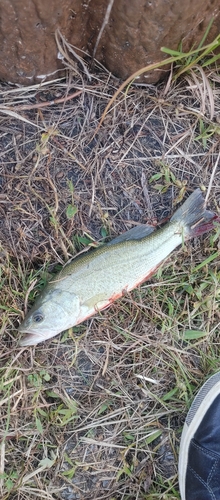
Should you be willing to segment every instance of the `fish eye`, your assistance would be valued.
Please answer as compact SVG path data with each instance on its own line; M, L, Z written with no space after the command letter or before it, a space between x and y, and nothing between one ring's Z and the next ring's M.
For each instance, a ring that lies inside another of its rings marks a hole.
M37 323L41 323L39 322L43 321L44 317L43 314L37 311L37 313L36 311L33 315L33 320Z

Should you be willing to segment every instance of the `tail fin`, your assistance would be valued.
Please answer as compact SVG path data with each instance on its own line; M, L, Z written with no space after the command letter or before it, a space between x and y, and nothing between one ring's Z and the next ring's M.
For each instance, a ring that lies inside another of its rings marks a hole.
M203 197L200 189L198 188L192 193L181 207L175 212L170 221L171 222L181 222L188 230L187 238L192 238L200 235L214 228L213 222L219 218L212 212L205 209L205 201Z

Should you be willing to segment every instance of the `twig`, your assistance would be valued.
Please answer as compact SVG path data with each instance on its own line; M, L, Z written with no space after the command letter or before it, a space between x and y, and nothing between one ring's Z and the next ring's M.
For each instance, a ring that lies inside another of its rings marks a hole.
M108 23L110 15L114 1L115 0L110 0L108 5L104 19L100 30L97 38L95 46L93 52L92 61L94 60L98 46L99 43L104 30L107 23Z
M71 45L67 42L62 34L58 28L55 33L55 37L58 48L60 52L63 56L70 64L72 69L78 74L80 74L79 73L74 66L73 68L73 62L67 53L63 48L60 43L58 38L58 34L64 46L69 52L73 54L73 55L81 65L83 69L89 80L90 82L91 80L91 76L83 60L74 50L72 45Z
M146 203L148 211L148 215L153 219L154 218L154 214L152 208L148 191L146 180L146 176L144 172L145 171L142 171L141 178L141 184L142 188Z
M82 89L66 97L67 96L50 101L47 101L40 103L29 105L18 106L12 109L21 110L28 110L32 109L41 108L48 106L65 102L70 100L76 97L82 93L83 91L83 89Z
M30 292L32 291L35 286L37 282L37 279L34 279L31 283L29 287L25 296L24 305L24 311L26 315L27 312L27 306Z
M19 111L37 109L56 104L62 103L70 100L76 97L82 93L83 89L76 92L75 92L69 96L56 99L51 101L47 101L40 103L32 104L28 105L24 105L12 107L6 106L0 107L0 112L13 111Z
M205 199L205 204L206 206L209 197L213 182L216 170L218 166L220 155L220 151L219 153L215 164L210 178L209 185L207 191L207 193Z

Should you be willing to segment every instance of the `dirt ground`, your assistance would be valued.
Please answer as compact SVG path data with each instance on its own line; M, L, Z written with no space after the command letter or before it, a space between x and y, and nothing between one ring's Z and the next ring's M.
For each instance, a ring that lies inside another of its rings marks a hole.
M0 486L2 499L116 500L179 499L177 467L179 440L186 413L194 395L205 379L219 369L219 306L220 292L219 227L210 235L195 239L174 253L152 279L99 315L36 347L22 348L18 346L18 324L47 279L78 252L105 241L140 223L158 224L167 220L179 203L199 185L204 191L204 197L210 185L208 206L219 214L220 190L220 168L214 168L219 152L219 124L220 94L219 75L214 71L206 74L207 82L200 78L198 86L191 73L174 84L131 86L118 97L98 131L97 127L105 107L119 85L118 81L101 68L96 68L90 82L87 75L68 71L67 77L27 88L0 84L0 240L1 280L0 296L1 340L0 368L1 372L1 425Z

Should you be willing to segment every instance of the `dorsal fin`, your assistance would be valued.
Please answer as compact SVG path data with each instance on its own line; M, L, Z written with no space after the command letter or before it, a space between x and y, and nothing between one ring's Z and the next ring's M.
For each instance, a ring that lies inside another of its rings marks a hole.
M155 228L146 224L142 224L138 226L136 226L118 236L106 244L108 245L112 245L123 242L123 241L138 240L143 238L149 235L153 232Z

